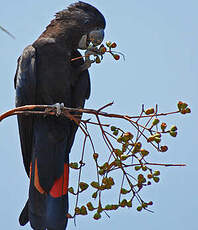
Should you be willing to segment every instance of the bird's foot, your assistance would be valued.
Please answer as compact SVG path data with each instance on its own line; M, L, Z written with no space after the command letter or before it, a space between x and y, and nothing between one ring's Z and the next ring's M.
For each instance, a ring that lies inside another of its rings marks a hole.
M83 63L80 67L80 72L82 72L90 68L92 63L96 62L94 61L96 60L90 60L89 57L86 61L85 59L84 65Z
M99 55L101 55L101 53L100 49L96 48L98 47L93 46L91 47L90 47L86 50L85 55L85 62L81 67L81 71L87 70L87 69L91 67L91 64L95 62L95 58L94 60L90 59L90 56L93 55L95 57Z
M88 60L90 60L90 56L93 55L94 57L98 55L101 55L101 53L100 49L96 48L98 47L93 46L88 48L87 49L85 53L85 61Z
M64 108L64 103L57 103L51 106L56 107L56 115L57 117L60 116L61 113L63 108Z

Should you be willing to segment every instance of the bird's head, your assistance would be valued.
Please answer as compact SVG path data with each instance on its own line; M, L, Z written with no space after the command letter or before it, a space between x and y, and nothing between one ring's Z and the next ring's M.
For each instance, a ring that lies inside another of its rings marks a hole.
M88 33L83 35L80 40L78 44L78 48L83 50L87 49L90 43L94 44L93 45L93 46L97 46L101 44L104 38L104 29L99 28L95 28Z
M67 44L71 43L70 44L73 49L79 48L80 49L87 49L91 42L95 47L101 44L103 40L104 36L104 31L106 23L103 15L96 8L89 4L79 1L79 2L72 4L66 9L56 13L56 17L47 28L48 34L52 33L53 37L58 37L66 40Z

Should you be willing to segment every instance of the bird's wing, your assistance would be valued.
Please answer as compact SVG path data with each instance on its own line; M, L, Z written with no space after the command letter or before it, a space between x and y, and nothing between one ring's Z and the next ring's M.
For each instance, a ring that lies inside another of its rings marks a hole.
M88 99L90 95L90 78L88 70L84 70L86 71L81 72L78 78L78 80L74 86L73 91L72 98L72 102L74 107L83 107L86 99ZM79 59L75 61L72 64L74 68L77 68L83 65L84 64L84 60L83 59ZM81 56L81 54L79 51L75 50L72 54L72 59Z
M74 108L83 108L85 103L85 100L89 98L91 89L90 84L90 76L88 70L85 70L79 74L78 79L73 86L72 93L72 105L70 105ZM71 127L69 142L67 148L67 152L69 153L73 144L75 136L75 134L78 128L78 125L74 122L72 122ZM79 59L73 62L72 63L72 67L75 69L79 69L77 68L84 64L84 60L83 59ZM75 50L72 54L72 59L81 56L81 54L79 51Z
M36 81L36 67L35 69L36 63L35 65L36 56L35 49L31 46L27 46L24 50L22 55L20 56L18 60L18 64L16 72L14 81L16 90L16 107L35 103ZM18 115L18 122L20 138L22 151L23 160L26 172L27 172L28 176L29 176L31 157L32 158L33 126L33 117L30 116Z

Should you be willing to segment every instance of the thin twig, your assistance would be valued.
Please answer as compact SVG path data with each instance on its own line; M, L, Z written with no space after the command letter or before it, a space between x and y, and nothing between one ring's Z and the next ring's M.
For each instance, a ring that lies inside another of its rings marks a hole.
M11 37L14 39L15 39L15 36L8 31L4 28L1 26L0 25L0 29L6 33Z

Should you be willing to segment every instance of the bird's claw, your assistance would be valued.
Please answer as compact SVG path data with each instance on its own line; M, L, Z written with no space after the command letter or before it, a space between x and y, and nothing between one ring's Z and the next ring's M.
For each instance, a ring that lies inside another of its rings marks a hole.
M99 49L96 47L90 47L86 50L85 55L85 60L90 59L90 56L93 55L94 56L101 55L101 53L100 49Z
M84 71L90 68L92 63L96 62L95 61L95 59L93 60L90 59L91 54L92 55L94 56L101 55L101 53L100 49L96 48L98 47L91 46L93 47L90 47L86 50L85 55L85 60L84 64L82 64L80 68L80 72Z
M60 116L61 113L63 108L64 108L64 103L57 103L52 106L56 107L56 115L57 117Z
M81 72L90 68L92 63L93 63L96 61L94 60L87 59L87 61L86 59L83 65L81 65Z

